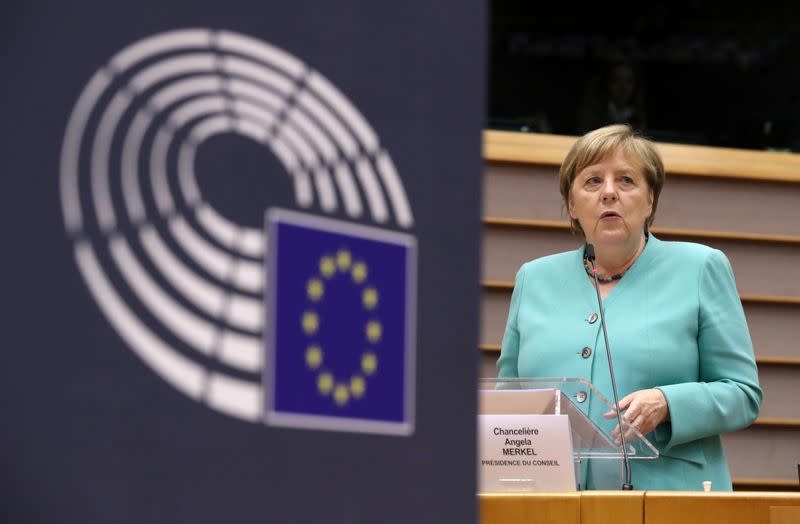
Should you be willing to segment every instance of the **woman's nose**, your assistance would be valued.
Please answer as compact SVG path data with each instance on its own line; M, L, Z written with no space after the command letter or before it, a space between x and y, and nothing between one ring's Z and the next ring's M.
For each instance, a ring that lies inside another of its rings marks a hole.
M603 184L602 193L602 198L603 202L612 201L616 200L617 198L616 188L614 186L613 181L608 181Z

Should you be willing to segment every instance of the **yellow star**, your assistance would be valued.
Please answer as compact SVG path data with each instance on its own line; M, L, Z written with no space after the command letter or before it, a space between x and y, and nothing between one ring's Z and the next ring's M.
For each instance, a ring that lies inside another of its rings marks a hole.
M344 249L340 249L337 253L336 260L337 265L340 271L347 271L350 267L352 258L350 252Z
M320 260L319 268L322 275L326 278L331 278L335 271L335 265L333 257L327 256L323 256Z
M320 373L317 379L317 387L320 393L324 395L328 395L331 391L333 387L333 378L331 374L327 372L322 372L324 373Z
M364 282L367 276L367 269L366 265L362 262L358 262L353 265L352 272L352 277L355 283L360 284Z
M317 332L319 325L319 318L316 312L310 311L306 311L302 317L302 328L304 332L308 335L312 335Z
M361 362L361 367L363 371L367 375L372 375L376 371L377 367L377 358L375 354L371 352L367 352L362 355Z
M362 296L362 300L363 304L366 309L371 310L375 308L378 302L378 294L376 288L369 287L363 290Z
M349 399L350 394L348 388L342 384L338 384L334 390L334 400L338 406L342 406L346 405Z
M382 335L382 328L381 323L375 320L367 322L366 329L366 337L369 342L374 343L378 342Z
M317 345L312 345L307 348L305 357L307 366L312 369L317 369L321 365L323 358L323 354L321 348Z
M365 382L362 376L356 375L351 378L350 385L350 390L354 398L360 398L364 394L365 390Z
M315 301L315 302L320 300L324 293L324 284L319 278L313 278L308 281L307 288L307 294L310 300Z

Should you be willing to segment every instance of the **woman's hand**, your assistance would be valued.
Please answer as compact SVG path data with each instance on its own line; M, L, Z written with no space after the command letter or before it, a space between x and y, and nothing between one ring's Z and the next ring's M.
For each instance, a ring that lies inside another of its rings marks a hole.
M642 435L646 435L655 429L660 423L669 419L669 408L664 394L658 389L647 389L633 392L620 400L619 407L623 419L637 429ZM618 444L622 443L619 437L619 427L617 426L612 433ZM612 410L604 414L605 419L616 418L616 412ZM626 440L632 437L632 432L628 431L625 436Z

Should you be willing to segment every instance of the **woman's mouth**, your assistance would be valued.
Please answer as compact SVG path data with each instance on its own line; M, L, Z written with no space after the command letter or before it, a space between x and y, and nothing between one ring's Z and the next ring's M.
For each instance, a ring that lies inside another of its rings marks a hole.
M621 219L621 216L617 213L612 211L608 211L603 213L602 213L600 217L601 220L608 220Z

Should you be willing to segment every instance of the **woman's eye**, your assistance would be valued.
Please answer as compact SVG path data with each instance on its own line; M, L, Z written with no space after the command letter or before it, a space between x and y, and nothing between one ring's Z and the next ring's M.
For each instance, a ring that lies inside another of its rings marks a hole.
M627 176L623 176L622 178L622 182L626 184L631 184L634 182L632 177Z
M589 177L586 182L587 184L592 185L596 185L600 183L601 183L601 181L599 177Z

